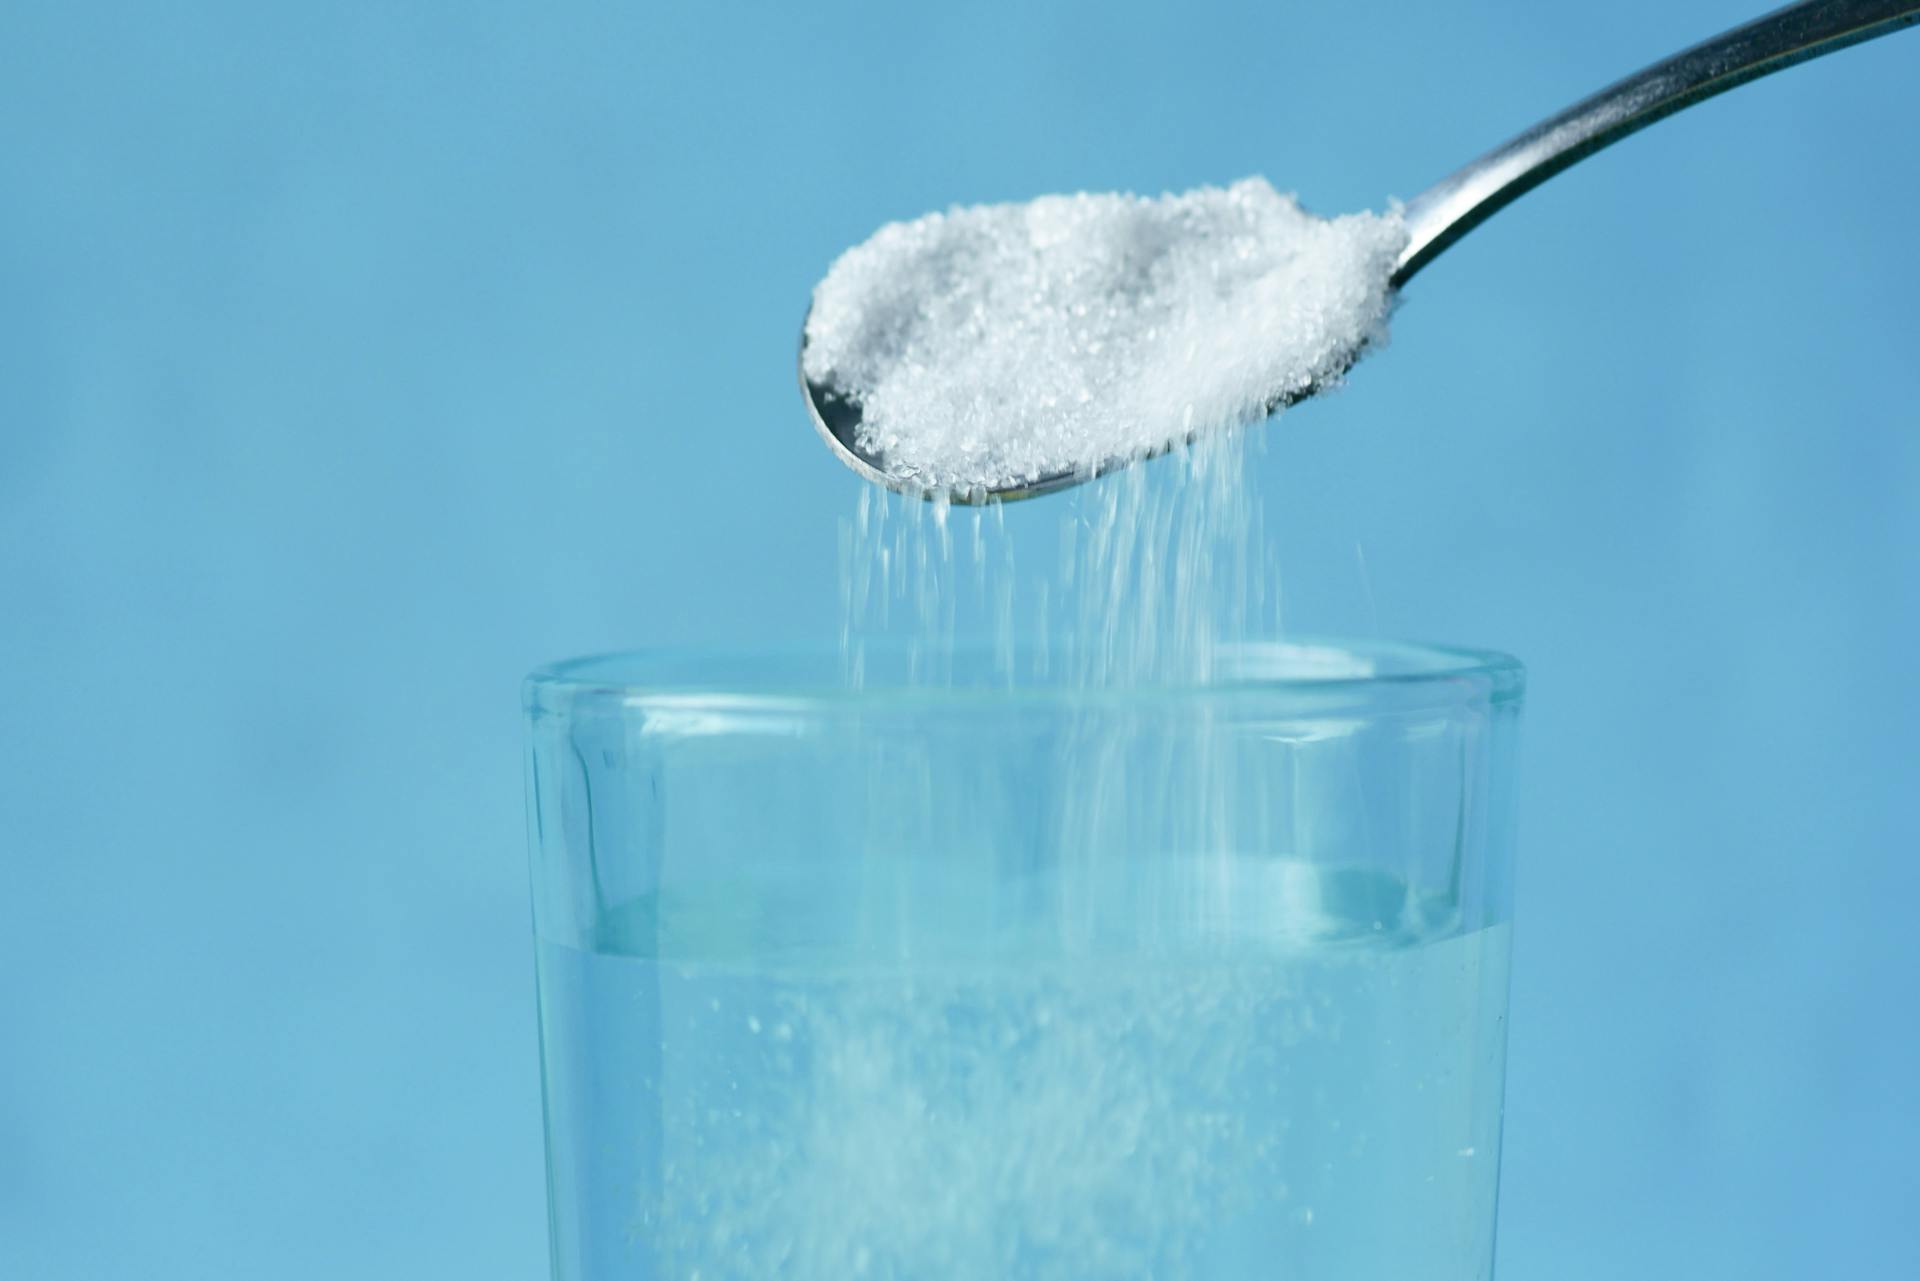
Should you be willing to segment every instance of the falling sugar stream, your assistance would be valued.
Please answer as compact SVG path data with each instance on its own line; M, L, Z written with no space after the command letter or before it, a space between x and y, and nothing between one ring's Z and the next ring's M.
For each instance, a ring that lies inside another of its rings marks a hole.
M1008 512L1004 504L954 508L943 499L923 502L864 485L840 532L841 637L844 677L855 688L866 683L870 652L880 647L902 654L908 683L939 686L983 676L976 656L985 655L985 675L1007 686L1040 683L1083 689L1205 684L1213 677L1220 654L1237 643L1276 636L1279 622L1278 567L1247 472L1251 455L1265 446L1257 433L1230 431L1203 438L1161 460L1102 478L1054 502Z

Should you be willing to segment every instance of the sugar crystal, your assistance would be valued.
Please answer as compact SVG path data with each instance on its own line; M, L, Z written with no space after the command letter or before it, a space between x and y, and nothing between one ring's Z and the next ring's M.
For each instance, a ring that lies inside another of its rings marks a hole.
M1336 382L1364 348L1384 342L1392 295L1389 277L1408 236L1398 212L1318 218L1260 178L1154 198L1114 194L1053 195L1029 202L959 208L888 226L840 257L816 289L806 329L803 368L808 380L840 389L861 407L860 446L882 457L889 471L933 490L965 492L1019 485L1062 474L1089 474L1264 415L1274 403Z

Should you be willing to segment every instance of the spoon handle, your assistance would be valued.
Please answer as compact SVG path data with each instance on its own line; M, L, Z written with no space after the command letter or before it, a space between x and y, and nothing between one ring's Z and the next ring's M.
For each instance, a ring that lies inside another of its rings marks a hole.
M1412 237L1392 277L1395 287L1405 283L1430 260L1509 202L1585 157L1673 113L1746 82L1797 63L1920 22L1920 0L1802 0L1709 39L1635 73L1533 127L1434 184L1408 202L1404 214Z

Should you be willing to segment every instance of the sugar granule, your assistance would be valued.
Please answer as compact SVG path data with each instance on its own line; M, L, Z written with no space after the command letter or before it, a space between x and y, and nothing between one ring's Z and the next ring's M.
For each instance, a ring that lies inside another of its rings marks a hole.
M839 258L813 293L802 365L807 378L845 391L861 408L860 445L884 458L889 471L933 490L978 491L1103 470L1205 433L1258 420L1276 402L1336 382L1363 349L1384 342L1392 295L1389 279L1408 234L1397 212L1319 218L1259 178L1155 198L1113 194L1052 195L1026 203L958 208L887 226Z

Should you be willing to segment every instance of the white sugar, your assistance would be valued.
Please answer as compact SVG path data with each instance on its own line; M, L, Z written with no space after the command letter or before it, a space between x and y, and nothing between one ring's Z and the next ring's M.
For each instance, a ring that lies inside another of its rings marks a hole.
M1336 381L1364 347L1384 342L1393 266L1408 236L1397 213L1318 218L1256 177L1232 185L1155 198L1082 194L959 209L889 225L841 257L816 289L806 331L804 369L808 379L845 390L861 409L860 445L883 458L887 470L931 489L963 492L1020 485L1058 474L1097 472L1192 437L1259 419L1275 402Z

